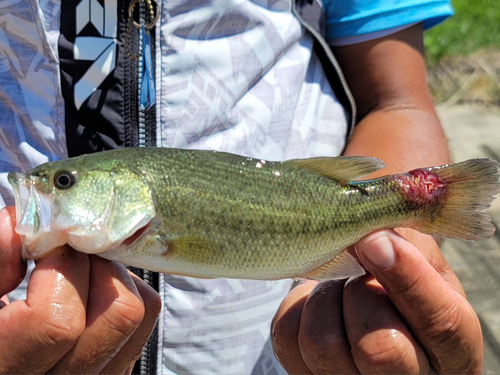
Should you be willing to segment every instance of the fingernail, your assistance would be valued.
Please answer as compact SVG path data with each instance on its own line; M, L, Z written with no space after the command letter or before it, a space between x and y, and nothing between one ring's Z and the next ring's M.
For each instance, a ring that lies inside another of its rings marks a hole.
M383 269L388 268L395 263L395 254L393 244L387 232L378 233L367 236L356 245L356 252L362 261L367 260L374 266ZM368 268L370 266L365 264Z
M298 285L314 285L314 286L318 284L319 282L319 281L308 279L303 279L305 280L301 280Z
M15 212L10 208L3 208L0 212L0 249L13 249L18 250L21 246L21 241L19 235L15 231Z

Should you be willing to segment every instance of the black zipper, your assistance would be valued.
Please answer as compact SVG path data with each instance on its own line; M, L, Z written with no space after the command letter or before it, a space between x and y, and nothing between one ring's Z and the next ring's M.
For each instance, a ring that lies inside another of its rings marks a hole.
M125 114L126 147L156 147L156 104L147 109L140 109L139 102L141 83L142 77L140 71L142 64L142 58L136 60L128 58L125 68L124 104ZM157 323L148 341L142 350L141 356L134 366L132 374L147 375L157 373L158 338L158 325ZM132 272L143 279L147 284L157 291L159 291L159 274L151 271L135 268L131 268ZM132 54L140 55L142 51L142 41L140 37L140 31L134 27L130 36L130 50ZM151 37L151 52L153 59L153 71L154 73L156 63L155 58L155 27L149 30ZM144 23L145 13L145 6L143 2L140 2L137 7L140 21Z
M142 350L141 356L134 366L133 373L142 375L151 374L157 374L158 341L159 339L158 334L158 324L157 322L148 341ZM157 291L159 287L159 274L155 272L143 270L142 279Z

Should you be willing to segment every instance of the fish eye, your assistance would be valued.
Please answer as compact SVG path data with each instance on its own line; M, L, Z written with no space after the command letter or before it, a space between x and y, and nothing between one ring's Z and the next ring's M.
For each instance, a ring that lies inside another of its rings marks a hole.
M57 189L62 190L66 190L70 188L75 184L76 180L75 175L72 173L68 171L58 171L54 177L54 184Z

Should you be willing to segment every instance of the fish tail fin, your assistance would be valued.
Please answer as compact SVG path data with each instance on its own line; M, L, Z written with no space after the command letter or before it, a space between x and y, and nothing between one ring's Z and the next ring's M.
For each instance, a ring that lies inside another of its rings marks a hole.
M499 171L497 162L487 158L478 158L446 166L425 169L438 176L439 180L444 184L446 192L440 201L437 209L428 221L418 224L415 229L433 235L469 241L481 240L492 236L495 230L492 220L489 214L479 211L489 207L499 189Z

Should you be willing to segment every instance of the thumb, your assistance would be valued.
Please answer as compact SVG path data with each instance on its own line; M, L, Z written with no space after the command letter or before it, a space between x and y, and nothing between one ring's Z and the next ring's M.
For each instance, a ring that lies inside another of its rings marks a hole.
M26 264L21 257L21 239L14 229L16 224L15 217L15 207L8 207L0 210L0 297L15 289L20 283L24 277L26 272Z
M360 241L356 247L356 252L365 266L384 288L417 339L427 352L432 366L441 373L461 373L465 369L470 372L474 372L481 368L482 348L481 331L477 317L465 298L453 290L451 286L432 266L415 246L393 231L380 231L371 234Z
M395 236L401 237L396 232L387 230L388 231L381 231L375 232L365 237L356 245L355 249L358 256L368 270L377 273L394 265L396 258L395 250L391 238Z
M434 292L427 282L429 279L436 280L441 278L416 247L393 230L384 230L370 234L357 243L355 247L356 253L358 257L365 267L378 281L386 290L389 294L394 296L403 294L407 297L408 292L418 292L423 298L427 292Z

